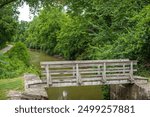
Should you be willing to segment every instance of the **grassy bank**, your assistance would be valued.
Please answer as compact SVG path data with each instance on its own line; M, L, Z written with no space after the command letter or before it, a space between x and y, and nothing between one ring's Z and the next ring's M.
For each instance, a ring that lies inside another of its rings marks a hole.
M0 79L0 100L4 100L7 99L7 94L9 90L18 90L22 91L24 88L23 78L19 77L18 78L8 79Z

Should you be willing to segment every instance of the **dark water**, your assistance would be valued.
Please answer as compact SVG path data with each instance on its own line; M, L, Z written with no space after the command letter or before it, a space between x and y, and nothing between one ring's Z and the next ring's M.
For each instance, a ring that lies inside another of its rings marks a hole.
M30 63L31 61L31 65L32 64L39 68L40 68L40 62L43 61L62 61L63 59L62 58L58 58L56 57L50 56L40 51L34 50L29 50L30 55L31 59Z
M49 88L47 89L48 95L50 100L59 100L63 99L76 100L96 100L103 99L101 88L100 86L81 86L77 87L71 87L55 88ZM56 57L50 56L42 52L33 50L29 50L31 58L31 63L37 67L40 68L40 62L43 61L60 61L64 60L62 58L58 58Z

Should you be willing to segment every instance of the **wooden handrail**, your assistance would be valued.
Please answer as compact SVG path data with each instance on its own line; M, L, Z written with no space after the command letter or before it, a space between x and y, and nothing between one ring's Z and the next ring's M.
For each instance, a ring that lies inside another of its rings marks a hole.
M95 81L99 80L104 83L106 83L108 79L109 80L110 80L114 78L122 78L120 79L126 78L124 79L128 78L128 79L133 82L134 80L133 76L133 72L137 70L135 68L134 70L134 65L138 64L137 63L137 61L132 61L128 59L121 59L117 60L99 60L73 61L63 61L45 62L41 62L41 67L45 69L44 75L46 75L47 83L48 86L53 84L53 81L57 82L61 81L59 82L67 81L67 83L69 78L70 78L70 82L74 80L71 79L76 79L76 84L79 85L80 85L87 80L91 81L95 80Z
M122 63L127 63L131 61L132 60L126 59L116 59L112 60L88 60L74 61L55 61L51 62L47 61L39 63L42 65L47 65L48 64L52 65L61 64L59 65L66 64L85 64L98 63L119 63L117 62Z

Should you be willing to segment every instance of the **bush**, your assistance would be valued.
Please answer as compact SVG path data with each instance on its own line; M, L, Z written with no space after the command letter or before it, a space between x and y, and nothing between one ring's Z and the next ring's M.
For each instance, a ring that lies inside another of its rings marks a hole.
M29 64L29 57L30 59L26 46L20 42L18 43L16 43L12 49L4 55L1 56L0 61L1 59L0 66L0 79L9 78L15 77L20 75L25 72L29 70L27 69L30 69Z
M29 66L29 62L30 58L28 51L26 47L23 43L19 42L15 44L15 45L11 50L6 53L7 56L11 59L18 59L23 62L25 63L25 65Z

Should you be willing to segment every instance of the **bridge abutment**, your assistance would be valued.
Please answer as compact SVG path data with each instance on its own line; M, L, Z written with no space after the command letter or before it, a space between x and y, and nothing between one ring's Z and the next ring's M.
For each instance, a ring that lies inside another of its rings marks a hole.
M136 84L129 84L115 85L111 85L110 88L110 99L115 100L145 100L150 99L150 83L143 84L139 84L135 83Z

